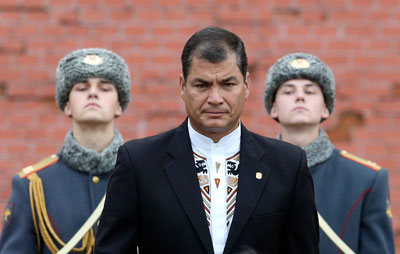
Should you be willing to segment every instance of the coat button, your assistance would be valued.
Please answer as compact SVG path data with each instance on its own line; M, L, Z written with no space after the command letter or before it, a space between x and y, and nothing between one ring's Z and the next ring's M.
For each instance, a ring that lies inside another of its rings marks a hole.
M92 178L92 182L96 184L99 183L100 179L98 176L93 176Z

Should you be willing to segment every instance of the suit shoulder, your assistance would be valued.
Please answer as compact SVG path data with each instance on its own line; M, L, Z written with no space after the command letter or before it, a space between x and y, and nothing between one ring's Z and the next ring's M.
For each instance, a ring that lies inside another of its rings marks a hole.
M127 149L134 148L146 149L144 148L149 147L159 146L168 141L169 141L176 129L172 129L165 132L155 135L147 137L129 140L124 145Z
M274 138L266 137L253 132L250 132L257 141L266 145L271 146L280 147L283 149L291 149L296 150L299 152L303 150L299 147L290 143Z
M376 171L380 171L382 168L381 166L376 163L362 158L352 154L344 150L343 150L339 153L341 157L346 159L347 160L355 162L372 170Z
M34 164L26 167L24 168L19 172L17 174L21 179L25 178L29 175L33 173L36 173L58 162L59 160L59 156L55 154L49 156Z

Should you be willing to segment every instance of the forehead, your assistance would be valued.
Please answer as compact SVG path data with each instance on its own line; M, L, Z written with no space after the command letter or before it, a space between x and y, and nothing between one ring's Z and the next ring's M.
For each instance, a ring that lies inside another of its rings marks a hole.
M283 83L280 87L281 88L287 87L292 88L306 88L313 87L321 89L321 87L316 83L310 80L306 79L291 79L293 80L289 80Z
M198 77L207 78L216 78L214 77L223 78L229 76L233 76L238 78L243 77L238 66L236 56L234 53L229 53L226 59L216 63L213 63L207 60L194 56L192 62L189 74L188 73L188 78L194 78Z
M112 84L111 81L108 80L104 78L96 77L90 77L88 78L84 78L78 81L76 84Z

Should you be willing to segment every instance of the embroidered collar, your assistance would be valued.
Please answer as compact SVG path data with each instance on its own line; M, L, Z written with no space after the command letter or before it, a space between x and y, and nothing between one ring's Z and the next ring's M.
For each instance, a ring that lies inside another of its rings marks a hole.
M312 142L303 148L305 150L307 158L307 163L309 168L310 168L327 160L332 154L334 150L334 146L331 142L326 132L322 129L320 129L319 136ZM279 134L277 138L281 140L281 135Z
M70 168L83 172L87 173L98 174L105 173L110 171L114 168L116 160L118 148L123 144L123 140L121 135L116 128L114 131L114 136L112 142L100 153L94 150L85 148L76 141L72 134L72 131L69 131L66 136L64 143L60 151L60 155L64 161Z

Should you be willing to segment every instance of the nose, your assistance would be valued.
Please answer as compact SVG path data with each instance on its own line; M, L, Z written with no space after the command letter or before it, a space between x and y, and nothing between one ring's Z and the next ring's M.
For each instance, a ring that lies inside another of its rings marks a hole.
M88 99L89 98L98 98L98 90L96 86L92 85L91 85L89 89Z
M213 86L215 85L211 86L209 90L208 101L211 104L222 104L223 102L223 95L222 97L221 92L219 86Z
M305 97L305 93L301 90L297 90L295 94L296 94L296 102L300 101L304 102Z

